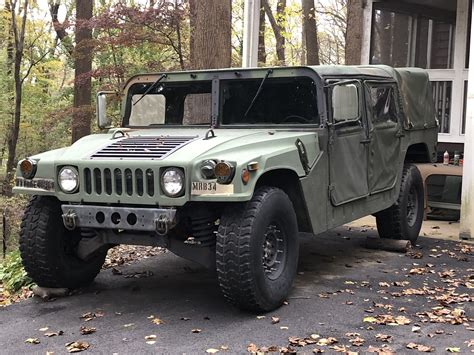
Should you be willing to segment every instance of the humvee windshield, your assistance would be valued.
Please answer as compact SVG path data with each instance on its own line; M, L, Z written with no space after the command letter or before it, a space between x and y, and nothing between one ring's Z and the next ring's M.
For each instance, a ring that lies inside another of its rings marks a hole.
M308 77L287 77L285 78L267 78L257 96L262 79L243 79L221 80L220 84L219 107L220 124L225 125L276 125L309 124L319 125L320 121L318 113L316 95L316 87L313 80ZM180 125L211 125L212 89L212 81L194 82L172 82L160 83L148 93L142 97L151 84L133 84L129 90L124 125L129 126Z
M221 82L221 122L225 125L243 125L254 124L259 125L312 124L319 124L316 96L316 87L312 79L308 77L290 78L268 78L264 83L262 88L253 105L251 104L263 79L226 80Z
M142 98L142 96L150 86L150 84L134 84L129 90L125 125L134 126L167 125L209 125L211 118L211 105L212 97L211 93L212 81L204 81L202 82L182 82L160 83L152 90Z

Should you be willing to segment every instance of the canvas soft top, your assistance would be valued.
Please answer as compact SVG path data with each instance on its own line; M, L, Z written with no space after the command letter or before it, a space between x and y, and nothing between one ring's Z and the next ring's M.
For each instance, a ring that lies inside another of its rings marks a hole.
M377 77L387 79L394 79L398 84L401 96L405 117L404 125L405 129L423 129L435 127L438 125L434 108L431 85L428 74L425 70L418 68L394 68L382 65L375 65L371 66L318 66L312 67L321 77L336 76L343 76L348 78L358 76Z

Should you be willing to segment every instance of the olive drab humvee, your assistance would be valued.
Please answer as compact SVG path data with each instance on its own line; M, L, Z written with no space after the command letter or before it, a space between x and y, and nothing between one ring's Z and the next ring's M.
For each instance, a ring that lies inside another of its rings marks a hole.
M101 269L108 248L118 244L138 244L164 247L178 255L217 270L218 281L225 297L239 308L257 311L268 311L280 306L287 296L296 272L298 260L298 232L319 233L370 214L375 214L380 238L416 240L422 223L424 199L422 181L414 163L434 161L436 155L437 125L427 72L414 68L394 69L384 66L318 66L252 69L235 69L145 74L132 77L121 92L122 121L120 127L112 127L106 113L106 92L97 93L97 114L102 133L84 137L69 147L46 152L21 160L18 165L15 192L32 195L21 226L20 251L27 272L39 286L76 288L90 283Z

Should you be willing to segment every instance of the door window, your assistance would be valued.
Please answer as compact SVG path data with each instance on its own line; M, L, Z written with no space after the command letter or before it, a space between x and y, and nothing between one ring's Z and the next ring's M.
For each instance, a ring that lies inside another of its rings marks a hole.
M369 86L369 102L370 108L372 112L372 122L374 125L386 123L397 123L397 115L398 117L397 108L395 90L395 85L384 85L380 86Z

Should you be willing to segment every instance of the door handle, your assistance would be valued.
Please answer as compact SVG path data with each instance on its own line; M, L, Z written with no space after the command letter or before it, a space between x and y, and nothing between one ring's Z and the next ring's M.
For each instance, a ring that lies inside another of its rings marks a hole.
M360 144L369 144L371 141L371 139L365 139L361 141L360 140Z

